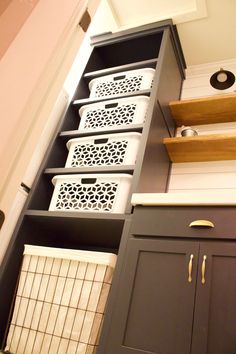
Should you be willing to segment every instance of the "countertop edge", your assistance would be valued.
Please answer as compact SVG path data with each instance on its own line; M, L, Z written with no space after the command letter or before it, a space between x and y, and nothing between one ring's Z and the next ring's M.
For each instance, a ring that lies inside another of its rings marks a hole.
M172 206L170 205L177 206L236 206L236 193L232 193L230 190L228 194L225 192L221 194L211 193L200 194L182 193L133 193L131 200L131 204L134 206L140 205L147 206Z

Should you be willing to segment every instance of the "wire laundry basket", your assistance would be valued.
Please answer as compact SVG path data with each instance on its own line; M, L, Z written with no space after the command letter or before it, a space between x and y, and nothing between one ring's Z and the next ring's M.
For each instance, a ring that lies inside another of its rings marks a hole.
M116 261L116 255L108 253L75 250L71 250L25 245L24 257L11 321L4 353L19 354L95 354L98 343L107 298L111 284L112 276Z

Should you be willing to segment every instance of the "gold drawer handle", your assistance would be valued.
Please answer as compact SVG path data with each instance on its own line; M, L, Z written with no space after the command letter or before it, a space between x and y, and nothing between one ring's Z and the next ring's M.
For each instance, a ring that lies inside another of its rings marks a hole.
M188 282L190 282L191 284L192 280L192 268L194 255L192 254L191 253L189 262L188 267Z
M205 284L205 277L206 263L207 256L205 255L203 256L202 269L202 284Z
M189 225L189 227L205 227L214 228L214 224L210 221L208 220L196 220L192 222Z

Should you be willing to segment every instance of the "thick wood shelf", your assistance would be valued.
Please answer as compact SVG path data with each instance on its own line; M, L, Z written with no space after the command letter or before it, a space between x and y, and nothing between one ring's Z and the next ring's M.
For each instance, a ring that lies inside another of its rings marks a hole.
M172 114L177 126L186 125L196 125L218 123L232 122L236 121L236 94L226 94L224 95L218 95L205 98L186 100L178 101L174 101L169 104Z
M99 166L83 167L75 168L77 167L65 168L49 168L45 169L44 173L53 175L60 174L70 174L91 173L127 173L132 174L134 170L135 166L133 165L122 166L116 165L118 166Z
M231 160L236 160L236 133L232 133L230 134L216 134L199 136L187 137L164 138L163 141L166 147L171 161L174 162L199 162L208 161Z
M148 67L155 68L158 59L156 58L152 59L136 62L129 64L123 65L105 69L95 71L84 74L84 78L91 79L96 78L100 76L109 75L111 74L125 71L138 69Z
M121 133L130 132L141 132L143 128L143 124L129 124L131 125L121 126L117 126L117 128L112 127L107 129L101 130L87 131L81 132L78 130L62 131L60 134L61 137L67 138L71 138L82 137L98 135L107 134Z

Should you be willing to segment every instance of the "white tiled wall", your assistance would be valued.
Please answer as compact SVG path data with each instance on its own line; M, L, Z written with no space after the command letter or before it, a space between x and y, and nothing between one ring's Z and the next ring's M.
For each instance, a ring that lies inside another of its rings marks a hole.
M184 192L193 192L197 193L209 190L214 192L228 190L236 191L236 160L231 161L220 161L206 162L184 163L173 163L169 187L169 192L175 193ZM236 59L233 60L197 66L188 68L186 75L186 79L183 86L182 99L186 99L210 96L214 95L231 93L236 91L236 84L227 90L221 91L212 88L209 83L210 76L222 67L226 70L231 70L236 76ZM199 135L219 133L236 132L236 123L229 122L231 123L217 124L212 124L199 126L195 126ZM177 130L177 136L179 133Z

